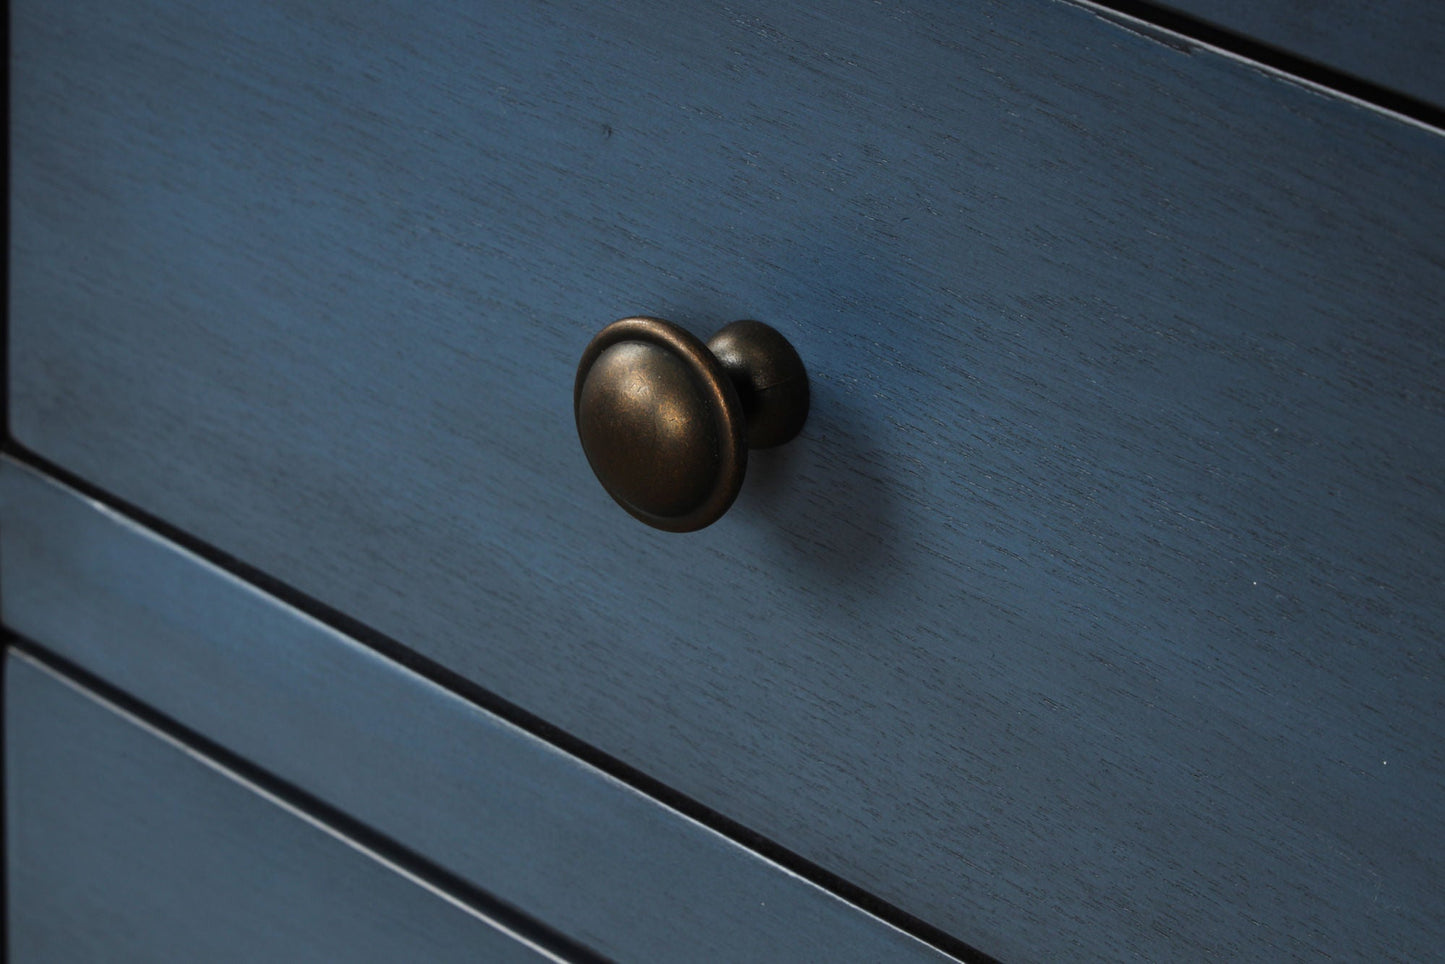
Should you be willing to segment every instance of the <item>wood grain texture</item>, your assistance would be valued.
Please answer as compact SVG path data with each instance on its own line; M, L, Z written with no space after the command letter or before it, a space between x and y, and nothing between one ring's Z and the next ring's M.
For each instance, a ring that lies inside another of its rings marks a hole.
M1439 107L1445 107L1445 7L1433 0L1391 0L1360 3L1353 0L1158 0L1160 5L1366 80L1401 92Z
M0 464L5 624L202 735L608 958L624 961L942 961L950 958L610 778L66 489L7 460Z
M836 13L765 4L85 3L14 5L12 417L19 441L969 942L1006 958L1427 957L1443 938L1441 613L1445 551L1444 139L1204 51L1182 51L1062 3L881 3ZM603 323L637 312L668 316L703 333L744 315L772 322L796 345L813 374L814 412L798 443L754 459L739 504L714 528L687 538L646 531L613 505L588 473L570 419L575 359Z
M18 964L50 962L332 962L461 961L533 962L562 960L518 939L467 907L448 900L366 851L24 656L8 652L5 669L7 959Z

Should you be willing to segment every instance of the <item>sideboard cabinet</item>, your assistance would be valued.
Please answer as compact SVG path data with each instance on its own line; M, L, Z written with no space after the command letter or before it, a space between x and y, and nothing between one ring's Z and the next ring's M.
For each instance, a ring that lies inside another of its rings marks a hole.
M29 656L165 732L272 775L287 806L343 815L416 860L423 877L486 893L571 949L622 959L822 959L997 955L1000 959L1430 958L1445 939L1445 695L1445 323L1445 138L1438 129L1091 5L1041 0L851 4L132 0L15 0L13 8L8 458L4 468L4 620ZM587 468L573 421L573 376L587 341L609 321L642 314L703 334L750 317L782 331L808 367L813 409L797 441L752 455L741 497L718 523L690 535L655 532L616 507ZM12 855L32 831L11 820Z

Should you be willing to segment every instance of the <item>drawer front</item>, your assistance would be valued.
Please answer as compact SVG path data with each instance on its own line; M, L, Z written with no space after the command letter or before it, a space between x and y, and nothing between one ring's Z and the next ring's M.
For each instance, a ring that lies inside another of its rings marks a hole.
M16 4L12 319L13 429L19 443L934 925L1005 957L1312 953L1420 955L1440 938L1440 701L1445 423L1441 384L1445 144L1440 135L1201 51L1184 52L1067 4L877 4L840 18L773 5ZM814 412L799 442L753 464L741 500L719 525L688 538L647 531L606 500L578 450L569 410L573 366L593 330L641 311L706 329L743 315L770 321L791 337L814 373Z
M316 962L476 961L529 962L565 960L414 879L347 838L284 805L213 762L162 735L52 671L10 650L5 661L6 856L8 959L18 964L101 961Z
M486 711L34 472L0 459L5 625L301 792L570 940L614 961L938 962L953 959Z

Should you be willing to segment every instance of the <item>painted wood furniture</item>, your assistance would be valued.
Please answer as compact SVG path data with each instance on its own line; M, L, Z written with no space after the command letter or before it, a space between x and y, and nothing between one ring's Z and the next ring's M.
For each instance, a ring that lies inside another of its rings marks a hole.
M11 654L5 664L8 907L10 959L20 961L338 961L529 962L562 960L439 894L326 827L291 811L256 788L31 660Z
M1429 957L1445 937L1442 622L1445 615L1445 247L1445 140L1438 131L1087 7L1047 0L828 7L695 0L682 4L36 2L14 3L10 364L12 451L147 520L365 645L255 598L228 576L201 568L15 462L5 468L6 622L34 640L399 837L429 800L436 818L406 843L471 876L487 852L456 853L480 777L438 732L491 732L486 707L616 778L664 798L719 863L723 890L766 870L727 838L808 879L796 899L831 908L819 883L958 954L953 939L1005 958ZM812 379L813 409L800 440L750 462L748 486L723 521L687 537L648 530L612 503L587 469L571 419L577 357L603 324L636 313L672 318L703 335L741 317L768 321L797 346ZM386 765L452 790L388 798L338 760L278 749L225 693L255 685L255 698L307 720L319 747L391 742ZM538 917L587 941L615 933L537 885ZM127 612L145 632L95 633ZM306 675L346 650L346 673ZM647 940L647 920L605 939Z
M719 961L945 960L946 956L517 727L32 470L8 460L0 464L0 497L6 510L0 557L27 560L6 573L5 625L262 769L306 797L359 821L399 847L547 925L605 959Z

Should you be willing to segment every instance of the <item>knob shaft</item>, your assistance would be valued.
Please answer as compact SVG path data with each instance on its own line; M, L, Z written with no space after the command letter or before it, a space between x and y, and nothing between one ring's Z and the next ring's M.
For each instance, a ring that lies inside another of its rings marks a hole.
M748 449L776 446L796 437L807 417L809 397L807 374L795 350L774 328L757 321L738 321L723 328L706 345L679 326L658 318L632 317L612 323L594 338L581 357L574 389L574 411L583 451L604 489L633 516L656 528L677 532L696 531L716 521L735 501L745 474Z

